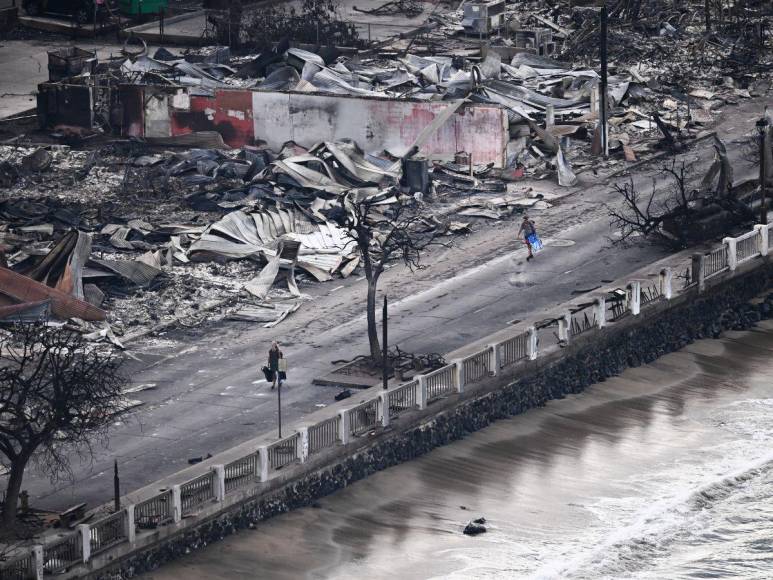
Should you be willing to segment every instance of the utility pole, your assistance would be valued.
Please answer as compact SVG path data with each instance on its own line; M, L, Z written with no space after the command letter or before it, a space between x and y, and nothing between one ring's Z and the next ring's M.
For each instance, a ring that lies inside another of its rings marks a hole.
M387 296L385 295L383 300L382 319L382 348L383 352L382 357L382 381L384 390L388 390L388 373L389 369L388 352L388 333L387 310Z
M119 512L121 508L120 497L120 482L119 478L117 460L114 460L114 508L115 512Z
M761 203L760 204L760 224L767 224L766 174L766 149L765 151L766 138L769 125L767 118L764 116L757 121L756 125L759 135L759 153L760 159L759 182Z
M602 7L601 11L600 42L601 77L600 84L600 121L599 125L601 132L601 137L600 142L602 154L606 157L608 154L608 66L607 43L607 25L608 13L606 3Z

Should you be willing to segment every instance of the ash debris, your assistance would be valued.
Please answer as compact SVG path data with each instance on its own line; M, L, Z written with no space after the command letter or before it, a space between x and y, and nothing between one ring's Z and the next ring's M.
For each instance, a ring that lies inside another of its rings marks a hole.
M608 76L604 95L600 67L600 6L592 2L437 4L413 31L368 44L332 3L304 3L297 13L285 8L240 11L235 35L233 15L211 13L220 46L180 51L127 47L122 56L90 65L79 74L40 85L38 110L42 130L14 137L0 148L0 225L8 276L1 283L13 316L56 312L89 334L116 342L166 323L196 324L212 314L274 325L302 306L315 284L358 273L359 256L341 231L342 195L353 190L383 200L385 217L394 198L411 195L424 207L426 226L452 235L529 208L544 209L581 182L586 172L605 175L662 152L683 151L695 137L708 135L726 106L769 95L773 61L769 3L732 1L723 9L655 0L622 0L608 4ZM303 110L293 111L272 131L260 129L258 105L279 95L405 103L424 121L413 133L384 125L343 136L337 127L343 106L329 115L327 128L310 130ZM483 110L504 111L505 130L500 148L486 146L493 132L477 127L483 137L455 128L456 150L443 149L442 127ZM399 1L356 9L367 17L400 14L416 19L424 8L420 2ZM607 155L603 155L602 124L605 119Z

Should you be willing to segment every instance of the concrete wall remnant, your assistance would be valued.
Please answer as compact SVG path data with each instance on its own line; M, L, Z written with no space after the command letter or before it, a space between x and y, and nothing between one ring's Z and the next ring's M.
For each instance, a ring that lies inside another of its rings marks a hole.
M39 85L37 100L37 109L39 122L41 127L52 128L58 125L66 125L91 129L94 123L94 92L92 86L60 83L44 83Z
M218 131L229 146L238 147L263 139L272 149L279 150L285 142L292 140L307 147L319 142L351 138L366 151L377 153L386 150L398 156L403 154L419 135L449 104L444 101L423 101L305 93L226 89L215 91L214 97L191 94L187 100L183 93L188 89L123 85L121 91L124 115L123 136L174 136L199 131ZM509 140L507 111L500 105L466 104L430 137L422 148L422 152L431 159L453 160L455 152L462 150L470 152L476 164L493 163L496 168L504 167L506 147ZM150 98L161 92L169 93L165 105L160 106L158 98Z

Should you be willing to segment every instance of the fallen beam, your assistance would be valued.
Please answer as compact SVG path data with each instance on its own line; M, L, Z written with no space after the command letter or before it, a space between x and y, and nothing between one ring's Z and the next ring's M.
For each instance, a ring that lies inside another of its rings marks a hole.
M105 311L55 288L52 288L6 268L0 267L0 293L4 294L21 303L41 302L47 300L51 300L51 311L59 319L78 318L88 321L101 321L106 319Z

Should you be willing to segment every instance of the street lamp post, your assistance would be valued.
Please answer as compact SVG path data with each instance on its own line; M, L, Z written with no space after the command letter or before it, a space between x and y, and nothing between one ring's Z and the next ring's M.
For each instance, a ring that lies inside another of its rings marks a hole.
M765 144L766 140L766 136L769 126L769 124L766 117L763 117L757 121L756 126L759 136L759 143L760 171L759 175L760 197L760 224L767 224L767 210L766 187L766 168L765 164L766 158Z

